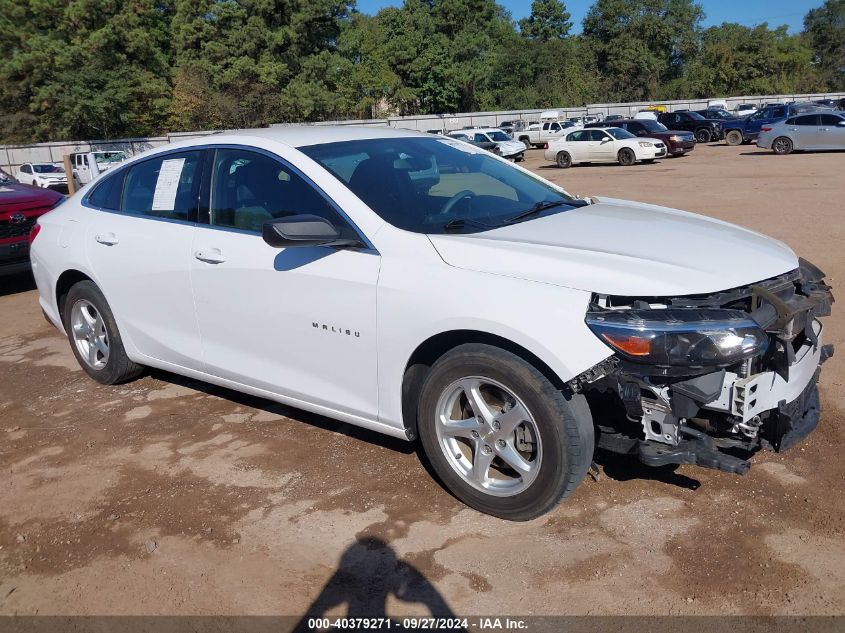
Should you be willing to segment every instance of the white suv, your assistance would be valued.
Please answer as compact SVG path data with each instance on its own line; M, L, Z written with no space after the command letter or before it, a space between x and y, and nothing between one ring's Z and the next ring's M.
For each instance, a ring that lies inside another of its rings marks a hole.
M152 150L112 169L91 186L41 218L33 232L31 258L46 317L66 332L80 365L94 379L107 385L129 380L151 366L267 398L421 444L436 473L453 493L477 510L521 521L544 513L573 491L590 467L595 446L638 455L646 464L692 463L742 473L749 465L737 452L787 448L814 427L818 418L817 367L832 351L821 344L820 316L829 313L832 298L821 272L779 242L724 222L655 206L610 199L581 200L520 167L460 141L407 131L354 128L305 127L220 134Z

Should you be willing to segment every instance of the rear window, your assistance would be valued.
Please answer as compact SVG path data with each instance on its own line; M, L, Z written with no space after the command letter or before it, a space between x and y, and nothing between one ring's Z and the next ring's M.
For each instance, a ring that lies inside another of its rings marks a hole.
M98 208L117 211L120 210L120 206L123 184L126 172L121 170L120 172L110 175L97 184L88 197L88 203L93 206Z

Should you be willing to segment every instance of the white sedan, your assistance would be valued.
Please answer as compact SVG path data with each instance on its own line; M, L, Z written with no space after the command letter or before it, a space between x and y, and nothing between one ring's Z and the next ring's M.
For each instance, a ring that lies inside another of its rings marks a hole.
M136 378L147 365L276 401L420 444L437 476L459 498L478 510L515 521L537 517L571 494L589 470L595 447L637 456L647 465L691 463L735 473L746 472L749 461L722 449L789 448L818 423L817 367L829 354L818 318L829 314L832 298L823 273L776 240L714 219L651 205L612 199L580 199L523 168L466 143L419 132L346 126L265 129L208 136L157 148L117 166L40 219L30 235L32 266L44 314L65 333L82 370L99 383L115 384Z
M544 154L546 160L554 162L560 167L565 168L582 163L617 163L626 167L638 162L649 163L658 158L665 157L667 153L666 145L661 140L645 137L638 137L621 128L590 128L571 132L562 139L550 143Z
M45 188L66 189L67 183L67 178L64 169L52 163L24 163L17 170L16 178L20 183Z

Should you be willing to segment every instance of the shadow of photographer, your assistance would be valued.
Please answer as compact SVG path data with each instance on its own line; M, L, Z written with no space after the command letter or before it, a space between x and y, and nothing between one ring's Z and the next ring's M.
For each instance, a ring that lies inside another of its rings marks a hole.
M294 633L303 633L314 631L313 624L315 618L335 619L327 613L345 604L345 618L389 619L387 612L387 602L391 596L403 603L423 605L429 613L426 617L453 619L457 617L437 590L420 571L410 564L399 559L392 547L380 539L371 537L362 537L350 546L342 555L337 569L294 629ZM405 630L401 621L392 620L390 630ZM466 629L449 627L448 631L463 631ZM439 631L436 627L428 630Z

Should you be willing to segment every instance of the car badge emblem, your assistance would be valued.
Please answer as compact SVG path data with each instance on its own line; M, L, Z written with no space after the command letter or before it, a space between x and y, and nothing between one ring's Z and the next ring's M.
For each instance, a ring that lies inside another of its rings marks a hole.
M15 213L10 216L9 220L11 224L17 225L22 224L26 221L26 216L20 213Z

